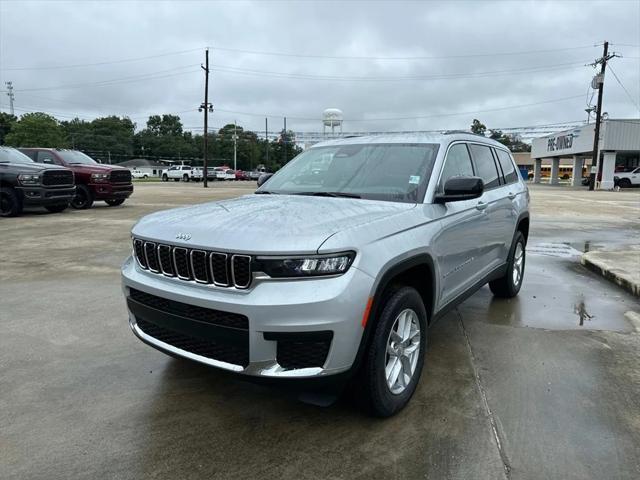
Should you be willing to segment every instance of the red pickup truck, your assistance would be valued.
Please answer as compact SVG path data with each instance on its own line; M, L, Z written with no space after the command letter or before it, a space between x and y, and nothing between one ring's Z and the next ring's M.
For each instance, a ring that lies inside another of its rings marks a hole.
M76 195L70 204L77 209L86 209L91 207L94 201L104 201L110 206L119 206L133 193L133 186L130 171L123 167L99 164L86 154L76 150L39 148L20 148L19 150L38 163L60 165L70 169L75 173Z

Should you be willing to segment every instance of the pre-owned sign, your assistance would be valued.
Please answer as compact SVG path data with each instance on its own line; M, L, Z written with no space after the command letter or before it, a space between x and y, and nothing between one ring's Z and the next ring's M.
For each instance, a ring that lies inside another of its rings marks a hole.
M547 151L551 152L561 150L569 149L572 147L573 143L574 134L568 134L564 135L561 135L554 137L549 138L547 144Z

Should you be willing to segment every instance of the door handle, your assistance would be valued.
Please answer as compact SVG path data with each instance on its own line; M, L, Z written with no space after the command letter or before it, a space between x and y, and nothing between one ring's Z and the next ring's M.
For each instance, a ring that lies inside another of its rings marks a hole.
M510 192L508 193L508 197L510 200L514 200L516 198L516 194L512 192Z
M476 209L481 211L486 209L488 205L487 203L483 202L478 202L476 206Z

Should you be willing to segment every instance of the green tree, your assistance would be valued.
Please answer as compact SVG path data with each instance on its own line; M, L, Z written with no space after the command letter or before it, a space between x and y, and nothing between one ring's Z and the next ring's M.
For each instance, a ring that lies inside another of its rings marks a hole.
M167 158L191 160L198 154L198 148L193 136L190 132L184 132L180 118L175 115L165 115L156 115L150 116L147 122L147 127L135 135L134 148L135 152L141 156L144 151L144 156L158 159L163 158Z
M486 131L486 126L477 119L474 119L472 124L470 128L471 128L471 132L477 134L484 135Z
M15 123L17 121L17 117L8 113L0 112L0 145L3 145L6 135L10 132L12 127Z
M271 142L269 157L269 164L266 165L269 170L276 171L304 150L302 148L297 146L294 132L290 130L285 131L284 128L280 133L279 137Z
M36 112L23 114L20 119L14 123L10 131L5 138L5 144L18 147L38 147L61 148L66 146L66 142L63 128L55 118L43 112Z

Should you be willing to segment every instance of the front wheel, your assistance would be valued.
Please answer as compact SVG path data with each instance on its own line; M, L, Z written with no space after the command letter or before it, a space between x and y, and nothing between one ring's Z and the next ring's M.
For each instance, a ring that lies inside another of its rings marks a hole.
M518 231L515 237L511 248L506 272L504 276L489 283L490 290L496 297L507 298L515 297L518 293L521 287L525 270L526 256L526 242L523 233Z
M61 204L57 205L52 205L44 207L50 212L53 213L59 213L67 209L68 205L69 204Z
M94 201L92 193L89 188L84 185L76 185L76 194L74 198L71 203L71 206L76 209L87 209L91 207Z
M22 204L21 199L13 188L9 187L0 187L0 217L12 217L20 215L22 211Z
M168 177L165 173L162 177L162 181L165 182L167 182L168 181Z
M382 306L382 311L375 326L372 342L365 356L361 380L366 396L367 407L374 416L389 417L404 408L414 394L423 369L427 335L427 313L420 294L413 287L397 286L389 291Z
M632 185L631 180L627 178L623 178L618 181L618 186L621 188L630 188Z
M110 200L105 200L108 206L113 207L118 206L124 203L125 199L112 199Z

